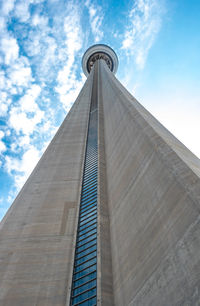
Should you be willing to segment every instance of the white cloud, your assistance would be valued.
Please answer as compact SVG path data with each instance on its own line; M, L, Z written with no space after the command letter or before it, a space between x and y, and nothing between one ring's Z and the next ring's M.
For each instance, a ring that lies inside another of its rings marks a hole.
M70 13L66 18L65 16L64 25L64 30L66 38L65 41L66 46L67 50L68 57L74 59L75 52L79 51L82 45L82 32L80 23L80 19L76 9Z
M48 20L46 17L46 22L44 22L44 25L37 26L35 30L31 31L25 44L25 48L28 56L34 57L33 60L36 65L35 70L37 78L39 78L41 82L45 82L56 77L56 72L60 63L57 55L58 45L58 41L57 37L53 37L53 31L48 25ZM62 49L62 46L59 47Z
M1 129L0 131L0 139L2 139L5 135L5 134Z
M3 52L5 60L5 64L8 65L12 64L18 57L19 53L19 47L15 38L7 36L8 37L3 37L1 41L1 51Z
M2 117L6 115L8 110L8 108L11 103L11 99L9 99L7 93L4 91L2 91L0 90L0 115Z
M15 157L6 156L6 162L5 167L9 174L14 174L15 178L15 184L17 188L17 189L21 188L27 178L28 177L38 161L41 154L40 153L34 146L30 146L28 150L24 153L21 159L13 158Z
M71 106L77 97L80 90L83 84L85 78L83 74L81 80L77 80L74 71L70 71L72 72L68 74L65 73L68 73L69 68L67 65L59 72L58 77L58 85L56 88L56 90L59 94L60 100L62 103L65 110L68 111L71 107Z
M0 154L6 150L6 147L3 141L2 142L2 138L6 135L5 134L1 129L0 131Z
M30 22L30 25L32 30L29 31L29 34L27 39L25 43L25 47L26 51L28 54L28 56L35 56L39 55L38 59L37 60L38 63L43 63L44 60L46 60L46 54L49 50L51 48L51 44L55 44L52 34L50 37L49 34L51 34L51 29L48 25L48 21L49 21L47 17L39 15L40 14L34 14ZM44 68L46 67L41 67Z
M48 24L48 19L47 17L36 14L32 17L32 22L31 22L33 26L41 27L43 28L47 26Z
M29 0L30 3L37 4L42 3L46 0Z
M2 16L0 16L0 32L3 33L5 31L6 27L6 18L5 18Z
M40 93L41 89L38 85L34 84L32 86L20 100L19 102L19 106L15 106L10 110L9 125L12 128L18 133L22 131L24 135L29 135L34 132L38 123L40 123L42 119L44 116L44 112L40 110L37 104L36 105L36 100L38 97Z
M63 4L58 2L59 7L63 9L61 13L62 18L50 10L47 18L48 7L43 7L40 0L29 0L25 1L18 0L14 1L10 1L9 7L3 9L8 16L0 19L0 23L2 26L2 39L0 42L0 62L4 63L4 72L0 72L0 96L1 100L0 109L0 115L4 116L8 127L6 137L13 141L10 147L10 153L6 152L6 159L3 159L3 164L8 173L12 173L17 189L22 185L38 159L40 154L40 148L46 146L50 138L57 128L58 122L58 117L64 108L67 112L78 95L78 94L85 78L82 73L81 77L76 73L78 72L77 57L80 61L79 53L83 44L83 38L85 34L82 31L80 6L71 1L67 2L63 8ZM62 103L56 109L52 105L55 99L53 91L55 87ZM91 16L98 27L98 19L94 20L98 13L90 11ZM30 9L30 2L34 7L34 14ZM7 29L8 22L14 26ZM16 22L13 25L12 16ZM20 54L27 54L26 58ZM4 150L4 144L0 148ZM40 104L43 110L37 105Z
M35 124L36 123L32 121L34 120L30 120L25 113L19 112L17 108L13 108L11 111L10 117L9 120L10 127L14 129L18 134L21 130L24 134L29 134L33 132Z
M4 89L5 88L5 84L6 80L4 71L0 71L0 89Z
M44 113L40 110L39 110L36 112L34 114L32 118L29 118L27 114L21 111L20 108L14 107L11 111L10 113L9 124L11 128L15 129L16 133L18 133L21 131L26 135L33 133L37 124L40 123L44 115Z
M5 0L7 1L2 1L2 4L1 13L6 16L7 15L13 10L14 6L15 0Z
M15 141L14 140L12 144L11 145L11 151L17 153L18 153L21 148L23 151L27 151L25 150L29 149L31 143L31 139L30 135L24 135L26 136L21 136L17 137Z
M29 38L25 43L25 48L28 55L29 56L35 56L39 54L41 54L42 44L41 46L41 41L43 36L42 33L34 32L30 32L29 37Z
M29 8L29 1L27 0L25 1L18 1L18 2L15 7L15 16L22 22L27 22L30 17Z
M8 128L5 132L6 136L10 136L11 134L10 130Z
M31 89L28 89L26 94L21 98L19 102L20 106L22 112L34 112L38 111L38 107L35 101L38 97L41 91L41 89L39 85L34 84L29 88Z
M32 78L32 73L30 65L28 59L24 57L20 57L14 64L9 67L7 71L8 77L11 83L11 86L17 86L18 89L19 89L18 87L27 87L33 79Z
M6 149L6 147L4 143L2 143L4 142L0 140L0 153L4 152Z
M102 25L103 18L103 14L101 9L100 6L92 4L93 3L89 0L87 0L85 3L85 5L88 9L89 14L89 18L92 32L94 36L95 42L99 42L103 37L103 31L100 29Z
M149 50L153 44L154 41L160 29L161 25L161 19L163 12L163 1L157 0L136 0L132 9L129 14L128 19L129 17L129 23L124 34L125 38L122 42L122 49L127 50L128 54L133 55L136 64L141 70L144 66Z
M7 113L8 109L8 105L5 103L0 103L0 112L1 116L5 116Z
M81 80L77 80L76 73L75 57L82 46L82 38L83 36L81 28L79 16L76 10L72 10L69 15L65 18L64 22L65 40L66 58L66 63L63 68L59 71L57 79L58 84L55 90L59 93L60 99L66 111L68 111L77 96L80 89L83 83L83 76ZM65 53L63 52L62 56L65 56Z
M56 57L55 53L57 48L57 45L54 38L47 36L43 42L44 43L45 55L41 63L40 70L41 71L42 71L43 78L45 79L51 75L53 74L54 76L54 72L53 65L54 65L56 61Z

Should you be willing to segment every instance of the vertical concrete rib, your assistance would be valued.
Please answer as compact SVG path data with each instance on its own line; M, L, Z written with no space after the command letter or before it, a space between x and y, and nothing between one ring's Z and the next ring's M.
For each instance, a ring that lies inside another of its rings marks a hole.
M106 162L105 153L104 125L103 97L102 94L102 68L103 60L99 60L98 63L99 67L98 74L97 86L98 90L98 110L99 108L98 117L98 154L99 156L98 161L98 165L99 170L98 175L98 200L99 204L98 209L98 233L99 237L98 242L98 279L98 305L114 305L113 294L112 262L111 257L110 225L108 205L107 186Z

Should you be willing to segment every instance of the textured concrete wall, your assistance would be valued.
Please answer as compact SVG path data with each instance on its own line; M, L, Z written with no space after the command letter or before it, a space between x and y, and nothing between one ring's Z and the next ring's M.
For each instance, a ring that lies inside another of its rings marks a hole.
M69 301L73 264L75 239L77 224L79 200L86 136L87 132L89 109L91 97L91 81L92 75L91 74L83 89L65 120L45 153L23 188L14 202L1 224L0 231L0 305L4 306L13 305L18 306L24 305L28 306L39 305L65 305Z
M122 86L109 71L102 61L101 66L102 100L103 98L105 141L108 201L110 216L113 282L115 305L166 305L199 305L200 297L200 183L199 175L200 161L172 135L135 100Z

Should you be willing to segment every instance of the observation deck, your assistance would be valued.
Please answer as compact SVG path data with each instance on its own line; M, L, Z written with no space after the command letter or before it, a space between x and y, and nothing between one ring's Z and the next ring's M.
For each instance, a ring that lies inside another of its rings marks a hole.
M96 44L87 49L83 56L82 61L82 68L85 75L88 76L96 60L102 59L105 60L105 61L109 68L114 74L117 72L118 64L118 58L116 54L113 49L106 45L102 44Z

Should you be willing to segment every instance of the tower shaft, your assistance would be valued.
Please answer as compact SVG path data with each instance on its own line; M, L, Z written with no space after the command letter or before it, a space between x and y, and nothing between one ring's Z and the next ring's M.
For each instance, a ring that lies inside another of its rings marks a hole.
M200 248L199 206L200 202L200 161L169 132L146 110L135 100L119 82L102 59L96 60L85 84L72 108L33 172L17 197L1 224L0 233L0 251L2 263L0 269L0 305L69 305L72 301L74 286L77 249L80 233L80 221L85 190L89 190L84 185L85 175L90 167L86 169L87 151L91 130L92 112L98 110L96 119L97 159L96 195L97 219L97 266L96 271L97 305L185 305L195 305L199 302Z

